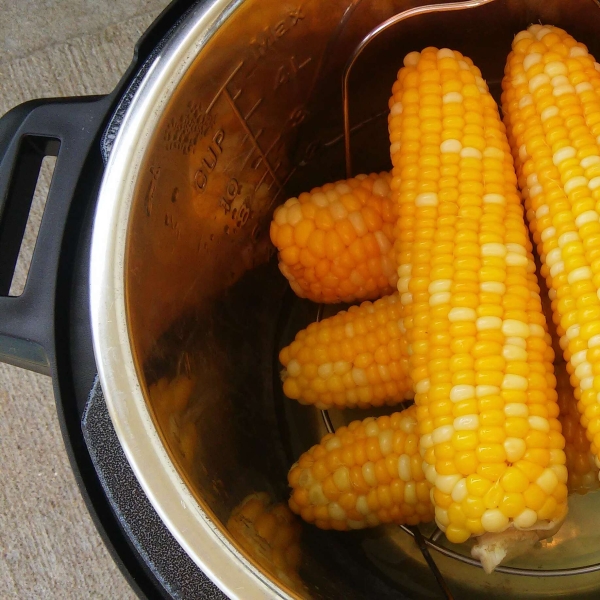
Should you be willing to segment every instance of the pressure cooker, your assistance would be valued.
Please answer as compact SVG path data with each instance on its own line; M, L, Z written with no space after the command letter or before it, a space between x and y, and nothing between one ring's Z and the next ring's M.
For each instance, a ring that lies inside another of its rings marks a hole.
M431 598L440 597L593 598L600 592L600 523L595 496L574 499L570 516L548 551L487 576L470 558L426 529L386 527L348 533L319 531L305 524L299 537L301 555L294 578L288 578L235 535L232 518L248 496L285 504L288 494L286 475L290 465L331 427L365 415L364 411L330 412L326 423L318 410L293 403L282 395L277 353L303 327L320 316L318 306L296 297L278 270L268 231L274 209L288 198L317 185L343 178L350 163L354 174L390 170L386 102L404 55L427 46L452 47L471 57L481 69L497 101L505 62L514 33L538 21L563 27L600 56L600 4L595 0L472 0L455 3L413 0L199 0L174 0L138 42L132 64L115 90L107 96L31 101L14 109L0 119L0 360L52 376L64 440L79 486L102 537L136 591L147 598ZM8 294L41 162L49 154L58 157L26 286L19 298Z

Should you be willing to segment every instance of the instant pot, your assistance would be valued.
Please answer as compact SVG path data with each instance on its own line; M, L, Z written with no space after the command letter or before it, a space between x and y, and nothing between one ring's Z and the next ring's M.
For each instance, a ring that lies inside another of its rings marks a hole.
M277 352L318 315L318 306L295 297L278 270L268 231L273 210L286 199L312 187L342 178L351 159L354 174L390 169L386 102L405 53L431 46L459 49L480 67L497 101L506 58L514 34L537 20L565 28L600 57L600 4L595 0L474 0L452 3L411 0L174 0L138 43L133 62L116 89L108 96L32 101L15 108L0 120L0 361L51 375L65 444L83 496L106 545L136 591L147 598L435 598L452 593L456 597L593 598L600 592L600 526L593 494L573 501L574 520L564 526L549 554L533 556L529 563L487 575L432 533L391 527L351 533L325 532L304 525L301 536L302 556L296 579L285 577L233 534L229 519L249 495L264 494L277 503L287 500L286 470L331 427L368 414L360 411L332 412L325 423L319 411L283 398ZM41 162L48 154L58 157L26 286L19 298L8 294ZM352 153L345 157L344 114ZM370 33L395 15L394 24L369 37Z

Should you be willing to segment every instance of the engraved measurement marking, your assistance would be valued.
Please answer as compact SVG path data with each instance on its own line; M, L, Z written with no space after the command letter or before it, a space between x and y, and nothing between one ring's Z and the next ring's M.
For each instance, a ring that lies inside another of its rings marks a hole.
M242 67L244 63L243 59L234 69L216 93L206 110L205 113L208 114L218 99L222 92L226 91L226 87L231 81ZM239 90L238 95L242 92Z
M302 5L290 11L283 19L282 19L274 25L265 27L262 32L250 41L250 46L254 53L257 60L265 56L272 46L290 30L306 17L302 11Z
M281 134L278 134L268 149L265 154L268 156L271 152L276 146L281 139Z
M216 168L219 158L223 151L223 142L225 137L225 133L223 129L219 129L215 134L212 141L209 145L201 162L201 166L196 172L194 176L194 180L198 189L202 193L206 188L209 174Z
M233 111L240 121L250 139L254 144L257 150L263 159L266 167L279 187L281 187L281 184L272 169L264 153L258 144L257 139L262 131L262 130L254 136L248 125L245 121L227 89L223 88L223 93L230 104Z
M245 120L249 120L256 110L260 105L262 102L262 98L259 98L252 108L249 111L245 116Z
M296 63L296 57L292 55L287 63L279 67L276 73L274 88L275 92L283 85L291 80L295 79L300 71L312 61L312 57L309 57L299 64Z
M231 178L227 184L224 196L221 197L218 202L219 204L225 211L227 213L231 210L231 206L236 198L241 192L241 188L239 183L236 178Z
M264 171L263 174L258 182L255 187L257 190L263 182L266 177L268 173L268 171Z

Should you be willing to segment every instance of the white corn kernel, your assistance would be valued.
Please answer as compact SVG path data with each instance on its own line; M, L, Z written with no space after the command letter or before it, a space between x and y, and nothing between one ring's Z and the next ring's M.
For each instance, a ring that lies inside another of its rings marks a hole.
M502 532L509 526L509 519L498 509L487 509L481 517L481 523L484 529L488 532Z
M403 110L403 106L401 102L395 102L390 110L390 116L394 116L402 114Z
M312 505L319 506L323 506L328 505L329 501L326 496L325 496L320 483L316 483L311 486L308 492L309 501Z
M448 317L449 322L468 321L474 321L478 318L475 310L471 308L465 307L453 307L449 312Z
M529 417L529 410L527 405L523 403L507 403L504 408L504 412L507 417Z
M364 516L368 515L371 511L368 505L367 497L363 495L358 496L356 503L356 508L357 512L358 512Z
M527 361L528 355L527 351L520 347L512 345L505 345L502 350L502 354L503 358L507 361Z
M557 106L552 106L548 107L542 111L540 117L542 121L546 121L558 115L559 114L559 110Z
M593 86L588 82L581 82L575 86L575 90L577 94L581 94L586 91L591 91L593 90Z
M446 494L451 494L455 486L461 478L461 475L457 474L452 475L447 475L443 476L438 474L435 485L440 491Z
M434 444L439 444L447 442L451 440L454 432L454 428L450 425L447 425L436 428L432 433L432 439Z
M489 396L492 396L500 394L500 388L496 386L488 385L478 385L475 389L475 394L477 398L481 398Z
M430 388L430 380L427 378L425 378L415 384L415 392L419 394L424 394L428 392Z
M448 526L450 522L447 511L444 509L437 507L435 509L435 518L436 522L440 528L444 527L444 528Z
M540 63L542 59L542 55L539 53L533 53L526 55L523 61L523 67L526 71L530 69L533 65Z
M448 279L439 279L431 282L428 287L428 293L432 294L440 292L447 292L451 291L452 280Z
M428 193L422 193L417 195L415 199L415 206L419 207L430 206L434 207L438 205L438 194L430 192Z
M505 374L502 383L501 388L505 390L519 390L523 391L527 390L528 386L528 380L524 377L519 375L513 374Z
M519 438L511 437L507 437L504 442L503 446L506 454L506 458L508 462L514 463L521 459L524 455L527 449L526 443L523 439Z
M462 150L462 145L460 141L455 139L448 139L441 143L440 148L441 153L458 153Z
M502 205L506 203L506 199L504 195L493 193L485 194L482 199L484 203L497 204Z
M544 68L545 73L550 77L554 77L558 75L565 75L568 73L568 69L564 63L557 61L553 61L546 64ZM556 106L551 108L557 108Z
M368 230L363 218L360 212L356 211L348 214L348 219L352 225L356 233L359 237L363 237L367 234Z
M590 267L584 266L575 269L569 273L567 278L570 285L574 284L578 281L583 281L592 280L593 274Z
M475 431L479 429L479 416L476 414L472 414L468 415L465 415L455 418L453 424L455 430L458 431L469 431L467 430Z
M377 479L375 474L375 470L374 463L368 460L362 467L362 474L368 486L375 487L378 485Z
M570 159L575 157L577 153L575 149L571 146L567 146L558 150L553 156L553 163L557 166L566 160Z
M398 459L398 475L401 480L408 483L412 478L410 457L406 454L401 454Z
M529 82L529 89L531 93L535 92L538 88L542 86L550 83L550 78L544 73L540 73L532 78Z
M556 229L553 227L547 227L542 231L541 236L542 241L546 241L556 235Z
M482 244L480 250L481 256L488 257L500 257L502 258L506 256L507 250L506 246L500 243L488 243Z
M583 187L587 186L589 182L587 178L583 176L577 176L573 177L566 182L564 186L564 190L567 195L579 187Z
M346 513L344 509L336 502L330 502L328 506L328 510L330 518L334 520L346 520Z
M441 305L445 304L449 304L450 300L451 300L451 296L450 292L440 292L431 295L429 299L429 303L432 307Z
M463 147L463 148L460 152L460 156L463 158L475 158L481 160L483 155L482 155L481 151L475 148L471 147Z
M505 336L510 337L516 337L527 338L529 334L529 326L524 322L512 319L508 319L503 321L502 326L502 332Z
M600 217L595 210L590 210L582 213L575 218L575 223L578 228L582 227L586 224L592 222L599 221Z
M505 294L506 290L505 284L501 282L488 281L486 282L481 282L480 287L481 291L489 293L493 293L501 295Z
M413 51L413 52L408 53L404 58L404 66L408 67L412 67L416 66L419 62L421 57L420 52Z
M390 429L379 432L379 444L381 452L384 457L388 456L392 452L393 448L393 438L394 432Z
M485 317L479 317L476 321L476 327L477 331L483 331L495 329L501 329L503 322L499 317L491 316L487 316Z
M469 399L475 397L475 386L471 385L462 384L453 386L450 391L450 400L453 402L458 402Z
M529 529L536 523L537 519L537 513L533 510L529 508L525 508L520 514L515 517L513 521L514 525L517 529Z
M548 421L546 418L539 416L529 416L528 421L530 426L533 430L545 432L550 432L550 426Z
M568 479L568 474L567 467L563 464L555 464L550 467L553 471L557 477L559 483L566 484Z
M554 471L550 468L546 468L542 473L537 479L535 483L547 494L552 494L558 484L558 479Z
M458 103L462 103L463 101L463 95L458 92L450 92L443 95L442 100L443 104Z
M466 481L466 478L462 478L461 480L456 483L452 491L451 496L454 502L460 503L467 497L468 493Z
M352 376L354 383L358 386L367 386L369 382L367 375L365 370L357 367L353 367L352 372Z

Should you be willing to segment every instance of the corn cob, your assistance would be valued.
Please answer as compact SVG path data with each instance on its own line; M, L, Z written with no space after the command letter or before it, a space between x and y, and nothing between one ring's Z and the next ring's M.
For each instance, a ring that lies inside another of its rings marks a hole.
M401 310L398 292L373 302L367 301L319 322L312 323L308 328L299 332L292 343L281 351L279 358L285 368L282 373L284 393L290 398L299 400L303 404L312 404L321 409L332 407L343 408L391 405L413 397L412 384L408 376L408 351L402 331Z
M538 277L542 301L542 307L548 323L555 355L554 365L557 382L556 388L558 397L559 417L565 442L566 465L568 473L567 485L569 494L574 493L585 494L598 488L600 483L598 479L599 470L595 463L593 454L584 428L581 423L573 388L571 384L567 365L563 358L557 327L553 320L553 314L547 286L543 277ZM539 274L539 260L536 254L536 269Z
M393 212L393 203L390 198L389 173L361 175L349 180L330 183L288 200L275 211L270 232L272 242L279 249L279 268L297 295L321 303L336 303L378 298L395 290L397 279L393 248L393 231L396 218Z
M535 25L515 36L505 71L502 100L505 117L532 233L543 264L542 274L547 280L565 359L568 363L582 421L596 457L600 449L600 273L600 219L598 202L600 198L600 72L600 67L584 46L559 28Z
M195 383L193 379L183 375L179 375L170 381L164 376L149 387L150 402L154 410L160 428L173 449L179 452L188 465L192 465L198 440L196 424L192 419L182 417L188 405Z
M303 590L303 586L298 574L298 570L301 562L301 549L300 545L301 525L285 503L274 503L268 493L256 493L248 496L234 509L227 523L227 528L241 547L267 571L297 591Z
M585 494L598 488L600 484L598 477L599 470L595 463L593 454L584 428L581 424L573 389L570 383L566 362L561 360L554 363L557 380L558 403L560 411L559 419L561 423L565 442L566 465L568 473L568 487L569 493Z
M324 437L321 442L303 454L290 470L287 481L292 489L289 505L293 512L322 529L349 530L375 526L381 523L414 524L433 521L434 516L430 496L430 485L425 479L418 447L416 408L412 406L404 411L375 419L370 417L362 421L355 421Z
M532 541L542 529L555 527L566 515L567 478L552 364L553 354L540 302L539 289L508 143L496 106L481 75L469 59L448 49L427 48L421 53L409 53L393 87L389 123L393 172L392 188L399 212L397 230L398 286L406 313L405 322L411 354L408 368L415 387L421 451L427 478L432 484L436 521L451 542L461 543L473 535L506 532L506 540L513 529L532 530ZM485 536L483 552L498 539L504 536ZM494 569L493 559L482 561L486 570Z

